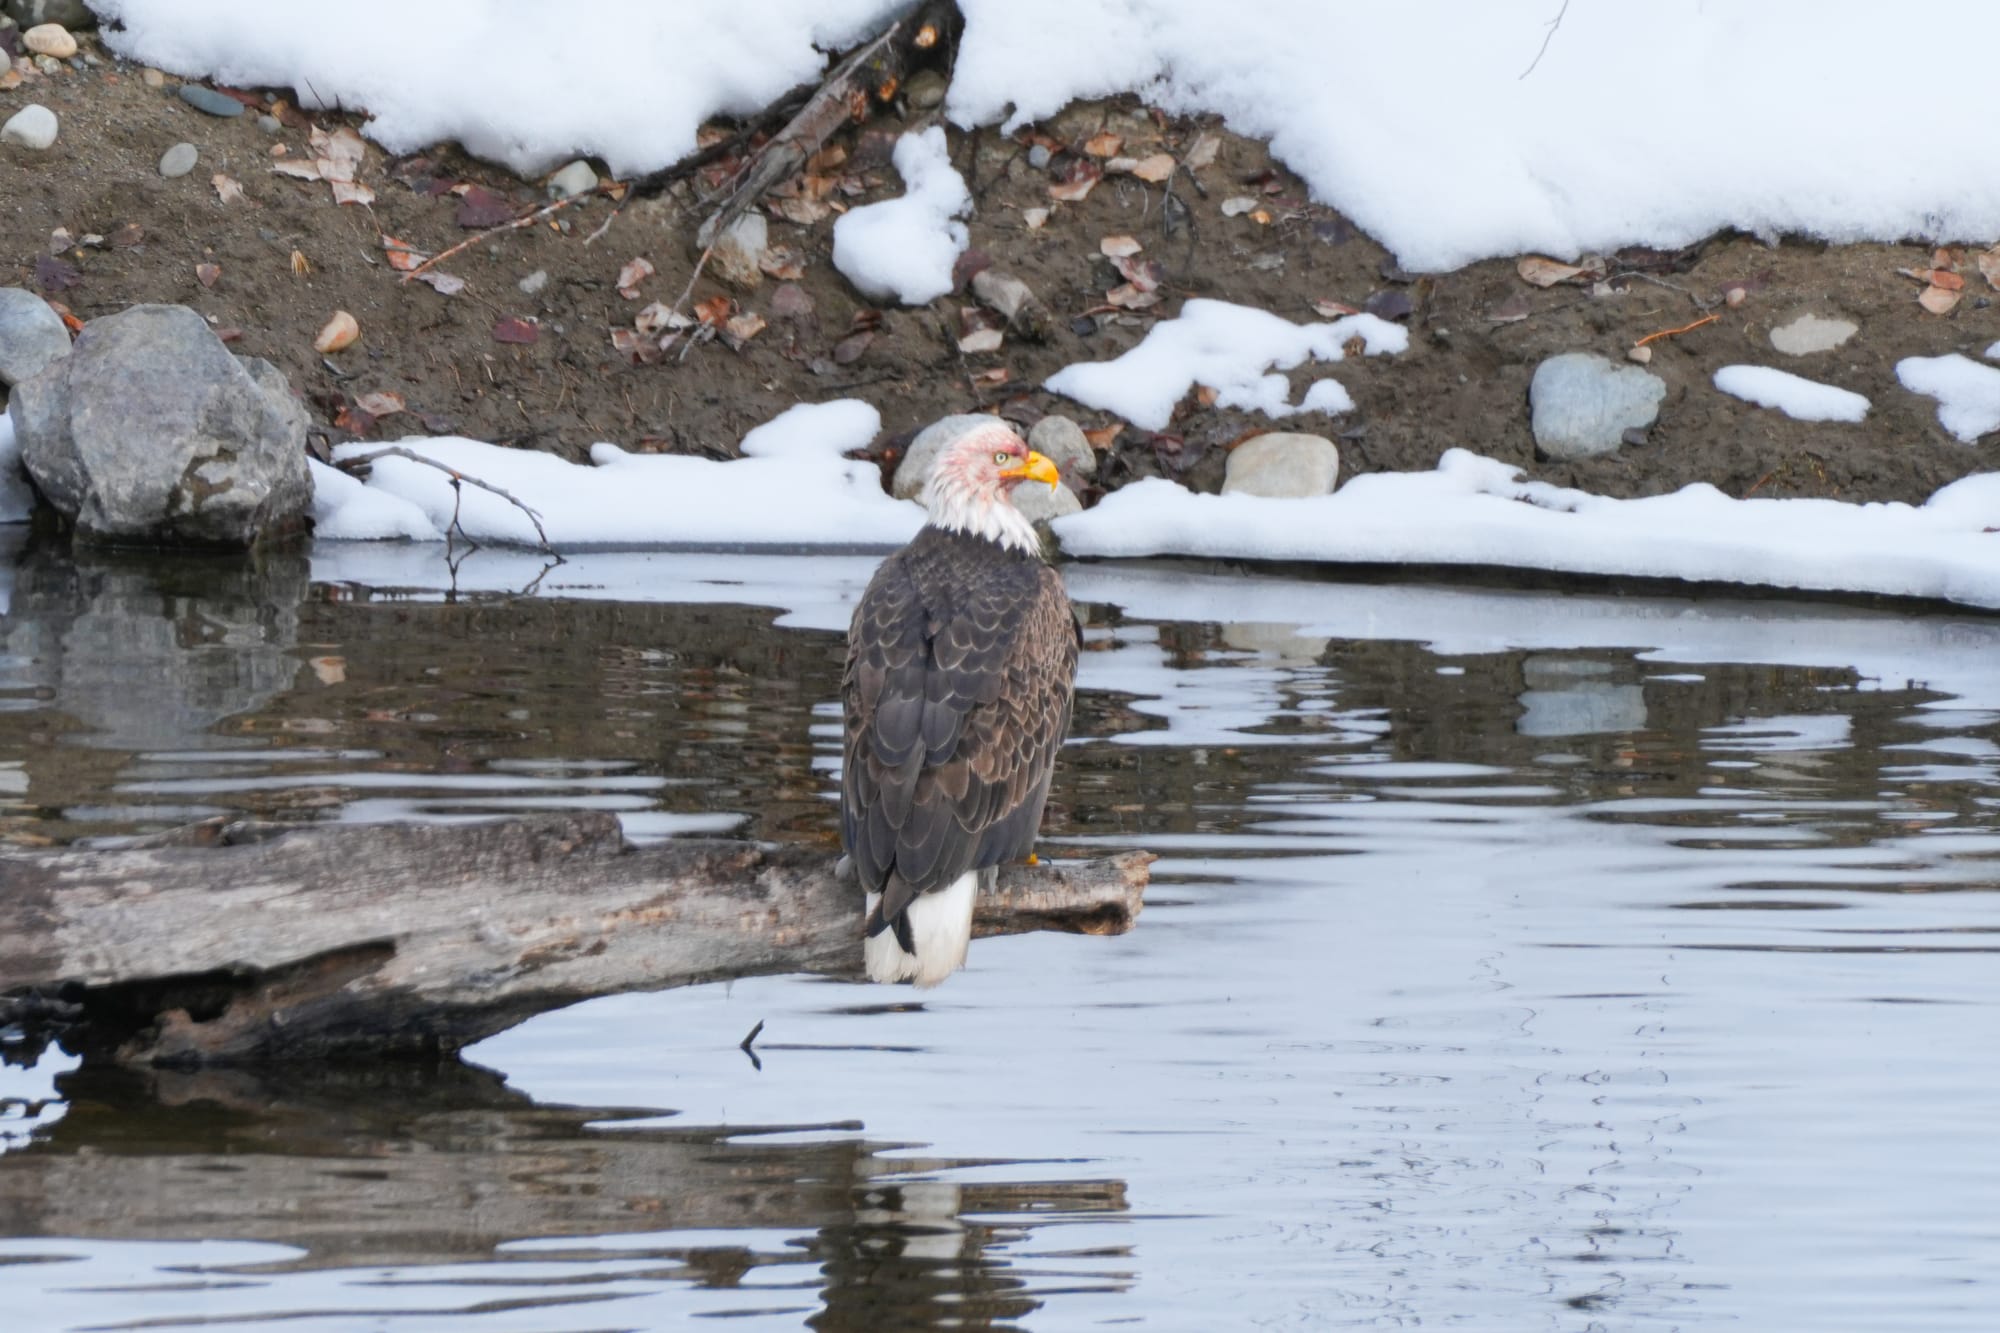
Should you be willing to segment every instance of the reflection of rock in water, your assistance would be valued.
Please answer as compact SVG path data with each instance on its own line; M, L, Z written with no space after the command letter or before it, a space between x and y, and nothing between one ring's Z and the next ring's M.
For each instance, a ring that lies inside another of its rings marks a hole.
M1599 661L1536 655L1522 660L1522 674L1528 689L1518 696L1523 712L1516 725L1517 733L1526 736L1569 736L1643 731L1647 725L1647 706L1642 685L1612 682L1613 666Z
M74 719L83 730L68 737L76 744L131 751L215 747L223 743L212 731L221 720L256 708L292 684L299 664L294 656L299 606L308 588L309 565L299 554L204 556L77 551L44 546L25 555L14 572L11 604L0 620L0 692L38 691L49 707Z

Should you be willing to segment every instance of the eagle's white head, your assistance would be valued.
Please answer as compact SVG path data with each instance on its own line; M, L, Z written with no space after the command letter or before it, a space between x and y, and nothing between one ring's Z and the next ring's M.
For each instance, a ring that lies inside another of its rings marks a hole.
M1033 451L1012 429L996 418L989 424L977 425L947 444L937 457L924 487L923 498L931 526L975 535L1024 552L1038 553L1041 545L1031 522L1016 508L1011 499L1012 489L1025 479L1044 482L1053 489L1059 482L1058 469L1048 457Z

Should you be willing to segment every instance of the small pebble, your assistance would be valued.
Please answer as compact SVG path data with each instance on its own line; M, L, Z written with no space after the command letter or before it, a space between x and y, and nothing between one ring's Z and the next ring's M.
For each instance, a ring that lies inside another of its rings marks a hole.
M537 270L521 280L517 285L524 294L535 295L542 291L548 284L549 276L545 270Z
M1047 167L1051 159L1051 154L1048 148L1038 143L1030 147L1028 159L1031 166L1037 169L1043 169Z
M157 89L164 87L165 83L165 75L159 69L147 68L141 73L142 80L147 87Z
M57 117L50 109L39 104L28 104L0 126L0 142L38 151L49 149L56 140L59 128Z
M245 109L242 103L210 88L197 84L183 84L178 91L182 100L196 109L210 115L222 118L231 118L241 116Z
M23 34L23 43L30 52L58 59L68 59L77 53L77 44L73 36L59 24L48 23L29 28Z
M192 171L198 160L198 151L192 143L180 142L169 148L159 161L158 171L161 176L169 179L185 176Z
M269 114L260 114L257 119L258 128L267 135L275 137L283 132L283 124L277 117Z
M64 72L65 67L62 62L53 57L45 55L34 55L33 61L34 68L42 74L50 77L59 76Z

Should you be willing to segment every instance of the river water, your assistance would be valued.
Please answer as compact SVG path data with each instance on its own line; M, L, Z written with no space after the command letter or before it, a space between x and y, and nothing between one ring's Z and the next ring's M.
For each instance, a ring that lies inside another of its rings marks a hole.
M1982 1329L2000 1326L2000 1021L2000 619L1807 603L1320 582L1192 563L1068 568L1087 627L1077 718L1043 832L1050 856L1143 846L1161 854L1140 927L1119 939L1029 935L978 941L968 970L931 994L797 977L603 998L528 1021L448 1068L137 1074L80 1069L58 1049L0 1078L0 1275L8 1329L558 1330L1003 1328ZM640 840L694 832L832 844L840 632L871 558L590 554L553 569L517 553L477 552L453 574L432 549L322 546L307 563L88 561L0 550L0 838L104 840L226 811L308 820L450 819L549 809L613 809ZM737 1045L759 1021L759 1068Z

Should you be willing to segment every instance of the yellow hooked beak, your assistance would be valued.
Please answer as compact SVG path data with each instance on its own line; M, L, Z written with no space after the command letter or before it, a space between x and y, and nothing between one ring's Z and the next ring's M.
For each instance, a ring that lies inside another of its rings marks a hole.
M1060 477L1057 467L1048 457L1031 450L1024 461L1017 467L999 471L998 476L1004 479L1022 479L1045 482L1053 492L1059 483Z

